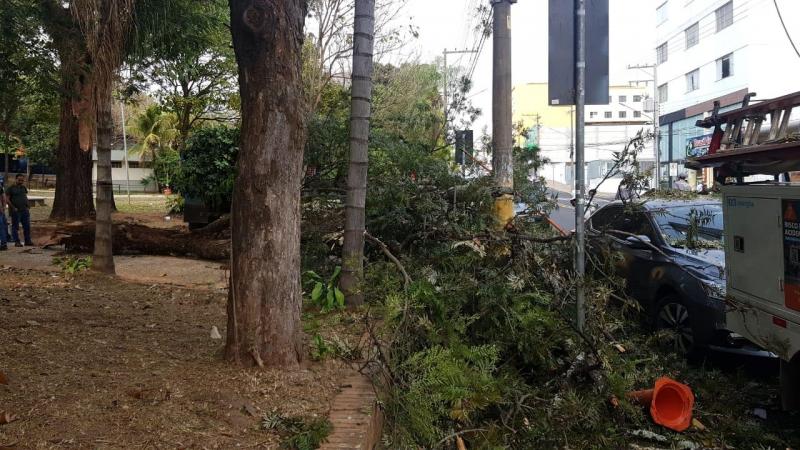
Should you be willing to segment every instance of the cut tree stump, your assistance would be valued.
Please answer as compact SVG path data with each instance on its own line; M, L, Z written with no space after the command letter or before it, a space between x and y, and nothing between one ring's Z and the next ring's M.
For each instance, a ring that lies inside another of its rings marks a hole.
M149 255L180 256L188 256L212 260L227 260L230 256L230 239L219 238L216 234L169 229L153 228L133 223L115 223L113 227L113 254L118 255L144 254ZM63 226L56 230L43 245L45 247L59 245L64 245L66 250L92 253L94 244L94 222L81 222Z

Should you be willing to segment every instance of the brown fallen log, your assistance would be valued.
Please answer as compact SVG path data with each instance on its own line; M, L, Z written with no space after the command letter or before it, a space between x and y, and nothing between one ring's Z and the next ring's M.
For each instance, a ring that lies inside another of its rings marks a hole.
M132 223L115 223L113 229L113 254L118 255L145 254L150 255L187 256L213 260L227 260L230 256L230 239L220 239L213 235L202 233L196 233L175 229L154 228ZM50 237L44 246L64 245L66 250L93 253L95 222L83 222L65 225L56 230Z

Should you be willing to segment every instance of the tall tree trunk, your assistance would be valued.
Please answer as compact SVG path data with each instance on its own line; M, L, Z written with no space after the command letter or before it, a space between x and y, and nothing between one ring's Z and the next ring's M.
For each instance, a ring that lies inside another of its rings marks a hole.
M87 218L95 213L92 186L92 152L81 150L79 120L76 116L73 102L83 103L88 75L85 70L90 65L84 37L63 3L57 0L42 0L40 2L43 25L53 40L59 56L62 97L61 104L58 145L56 149L56 177L55 197L50 219L68 221Z
M104 273L113 274L115 271L112 248L112 227L111 216L113 205L112 166L111 165L111 146L113 127L111 92L111 83L98 83L97 90L97 178L96 182L97 206L94 253L92 266L94 270Z
M373 60L374 20L375 0L355 0L354 39L352 79L350 135L350 149L345 216L341 287L346 297L347 304L355 306L363 303L364 297L362 289L363 275L366 194L368 170L368 150L371 108Z
M82 151L79 142L78 118L74 116L72 109L72 100L65 95L61 101L60 123L58 143L56 150L56 177L55 196L50 218L54 220L70 221L89 217L95 213L92 188L92 170L93 164L91 151Z
M229 0L231 12L231 29L238 67L242 115L240 148L231 219L232 226L231 273L228 303L228 320L225 358L241 364L290 368L297 367L302 356L300 315L302 303L300 284L300 192L303 152L306 135L301 72L301 55L306 0L267 1L263 0Z

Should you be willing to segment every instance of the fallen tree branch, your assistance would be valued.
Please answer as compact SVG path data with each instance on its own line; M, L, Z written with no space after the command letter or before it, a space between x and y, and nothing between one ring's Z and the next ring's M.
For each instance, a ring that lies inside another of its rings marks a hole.
M187 231L176 229L153 228L135 223L113 223L113 253L117 255L128 254L164 255L169 256L194 256L202 259L217 260L227 260L230 256L230 239L208 239ZM54 231L43 247L62 245L69 251L93 252L95 225L92 221L63 226Z
M224 230L230 228L230 221L231 219L230 214L226 214L203 227L193 231L196 233L211 234L215 234Z
M402 274L404 278L404 290L407 291L412 281L411 277L408 274L401 262L393 255L385 244L381 241L365 231L364 234L365 238L370 242L378 246L387 258L391 260L397 267Z

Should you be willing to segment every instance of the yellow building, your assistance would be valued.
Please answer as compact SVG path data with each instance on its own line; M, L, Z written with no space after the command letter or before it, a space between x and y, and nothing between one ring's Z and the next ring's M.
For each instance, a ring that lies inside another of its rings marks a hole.
M527 135L517 137L517 145L536 145L547 162L539 174L560 183L570 184L574 182L573 154L574 134L574 106L553 106L549 104L547 83L528 83L515 86L512 95L512 117L515 125L521 124L527 131ZM653 118L647 107L648 92L646 86L624 86L609 87L609 103L605 105L587 105L585 111L585 154L587 176L590 186L601 179L613 164L613 153L620 150L624 144L640 130L652 128ZM648 166L654 158L651 142L639 156ZM617 189L611 180L602 189Z

